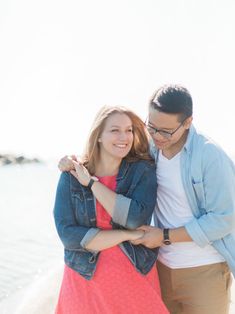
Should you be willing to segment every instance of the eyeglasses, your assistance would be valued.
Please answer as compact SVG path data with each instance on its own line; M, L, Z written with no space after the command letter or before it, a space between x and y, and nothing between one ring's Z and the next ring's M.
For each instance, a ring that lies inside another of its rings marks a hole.
M145 124L148 131L151 135L156 135L154 134L158 133L162 136L167 139L170 139L173 135L174 134L177 132L184 123L186 121L187 117L186 117L175 130L171 132L162 130L155 128L148 124L148 122L146 123Z

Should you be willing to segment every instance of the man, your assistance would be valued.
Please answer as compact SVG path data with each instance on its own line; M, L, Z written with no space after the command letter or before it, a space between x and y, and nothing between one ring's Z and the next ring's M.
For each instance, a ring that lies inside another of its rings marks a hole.
M181 86L173 85L166 85L156 91L150 101L147 127L153 141L151 151L155 159L157 167L157 180L158 184L155 217L155 227L143 226L145 233L144 237L134 242L134 244L143 244L149 248L160 247L158 262L158 267L163 299L171 313L204 314L224 314L229 312L231 277L229 267L235 275L235 174L234 165L222 149L217 146L209 139L198 133L192 124L192 99L188 90Z
M231 277L230 270L235 274L235 170L232 162L221 148L220 148L209 139L198 133L192 124L192 98L187 89L178 85L166 85L156 91L150 101L148 119L146 123L149 132L152 138L151 152L156 162L157 168L156 172L158 184L156 207L154 217L156 227L144 226L140 227L145 231L145 235L140 239L132 242L134 244L142 244L150 248L159 247L158 269L163 299L171 314L225 314L229 312ZM66 170L66 159L60 163L60 170Z

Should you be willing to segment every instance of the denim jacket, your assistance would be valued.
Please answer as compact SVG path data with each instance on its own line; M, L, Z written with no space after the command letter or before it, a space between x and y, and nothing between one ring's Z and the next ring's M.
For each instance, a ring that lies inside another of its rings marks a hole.
M181 152L181 174L183 184L194 218L185 225L186 230L193 240L201 247L211 244L224 258L227 262L235 277L235 167L233 162L219 146L203 135L197 132L193 125L190 128L187 140ZM158 151L152 142L151 149L151 154L155 157L157 167Z
M100 252L89 251L85 247L87 243L101 230L96 226L96 201L92 192L88 187L81 185L77 179L68 172L62 172L57 188L54 210L54 218L58 234L64 246L64 258L66 265L79 273L87 279L91 279L95 271L96 265ZM150 223L156 200L156 170L153 162L143 161L139 161L130 163L123 159L116 179L117 183L116 190L117 195L111 224L113 229L134 229L142 225ZM129 259L139 273L145 274L149 272L154 264L157 258L158 249L151 249L147 248L142 245L133 245L127 241L119 245L123 252Z

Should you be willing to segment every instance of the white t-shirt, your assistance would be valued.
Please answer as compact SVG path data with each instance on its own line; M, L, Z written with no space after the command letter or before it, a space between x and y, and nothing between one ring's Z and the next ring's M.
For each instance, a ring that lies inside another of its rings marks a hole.
M182 183L180 167L180 153L179 153L169 160L163 156L160 150L157 165L157 182L158 180L157 196L158 210L156 206L155 214L162 225L166 228L175 228L183 226L193 218L193 215L188 202ZM195 242L180 242L169 245L162 245L159 251L159 261L171 268L183 268L199 266L211 264L224 261L224 259L210 244L203 248L199 247Z

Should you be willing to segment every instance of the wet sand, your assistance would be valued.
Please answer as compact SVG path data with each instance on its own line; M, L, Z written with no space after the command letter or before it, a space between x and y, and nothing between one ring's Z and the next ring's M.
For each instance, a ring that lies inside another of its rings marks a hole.
M3 301L0 305L0 313L3 314L53 314L54 312L58 296L63 273L63 263L52 272L43 276L37 280L34 284L29 286L21 291L18 292L11 297L9 297Z

